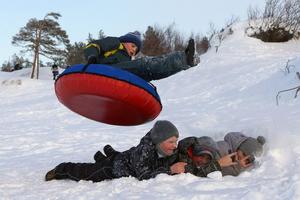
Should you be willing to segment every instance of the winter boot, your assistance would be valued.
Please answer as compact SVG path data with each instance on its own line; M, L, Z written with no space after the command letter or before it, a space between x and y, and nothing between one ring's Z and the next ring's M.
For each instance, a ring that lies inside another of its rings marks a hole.
M45 176L45 181L50 181L56 179L56 174L55 169L53 169L48 172L47 173Z
M188 45L186 49L185 48L185 52L187 60L187 64L192 67L197 65L197 64L194 59L195 51L195 46L194 39L190 39L188 43Z
M94 156L94 159L96 163L99 162L100 162L107 158L101 151L97 151Z
M105 145L103 149L103 150L107 157L109 157L113 156L118 153L120 153L114 149L113 148L111 145Z

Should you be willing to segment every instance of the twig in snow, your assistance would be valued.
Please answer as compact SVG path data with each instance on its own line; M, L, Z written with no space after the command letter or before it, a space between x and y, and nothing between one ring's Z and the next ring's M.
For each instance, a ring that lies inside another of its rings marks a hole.
M297 90L296 91L294 98L296 98L298 93L300 90L300 86L296 86L298 87L294 87L289 89L279 91L276 96L276 104L279 105L279 94L285 92L293 90Z
M290 68L292 67L295 68L295 65L289 65L289 62L292 60L288 60L285 67L287 74L291 73L290 72Z

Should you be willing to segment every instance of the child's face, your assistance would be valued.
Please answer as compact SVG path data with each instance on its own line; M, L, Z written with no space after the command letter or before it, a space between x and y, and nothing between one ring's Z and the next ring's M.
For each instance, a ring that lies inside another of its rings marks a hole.
M193 156L193 157L192 159L194 164L198 167L202 166L210 162L211 161L211 157L209 155L205 154L198 156Z
M237 151L238 160L241 160L245 158L246 156L246 154L240 150Z
M237 153L239 164L242 168L246 168L252 165L254 160L254 157L250 155L247 156L245 153L240 150L237 150Z
M131 56L131 57L136 55L138 48L134 43L129 42L127 43L123 43L124 46L129 56Z
M171 137L159 144L160 147L163 151L164 153L165 151L166 155L172 155L177 146L177 142L178 138L174 136Z

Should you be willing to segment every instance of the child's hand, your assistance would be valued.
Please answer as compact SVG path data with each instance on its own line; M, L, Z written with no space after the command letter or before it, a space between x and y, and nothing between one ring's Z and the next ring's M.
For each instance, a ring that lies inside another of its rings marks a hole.
M238 160L237 154L235 151L234 153L226 155L227 156L224 156L218 160L219 163L221 167L226 167L235 165L239 164L238 163L237 159Z
M239 163L240 167L245 168L246 168L252 165L252 164L254 160L252 156L250 155L247 156L243 158L244 159L239 160Z

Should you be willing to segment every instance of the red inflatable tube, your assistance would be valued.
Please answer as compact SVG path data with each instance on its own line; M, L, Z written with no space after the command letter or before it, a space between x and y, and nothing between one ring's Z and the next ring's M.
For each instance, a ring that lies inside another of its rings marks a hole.
M101 122L114 125L122 125L126 126L133 125L138 125L155 119L159 114L162 108L160 101L159 96L155 97L152 93L143 88L138 85L133 84L128 81L120 80L115 77L109 77L108 75L89 73L76 72L76 70L61 75L57 80L55 84L55 91L59 101L71 110L90 119ZM122 74L125 71L120 70Z

